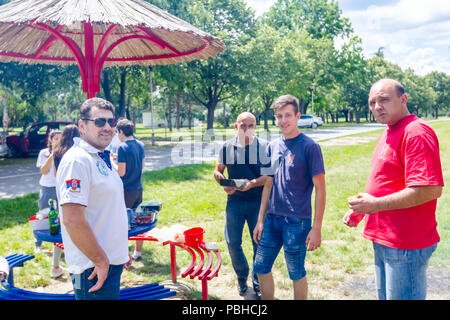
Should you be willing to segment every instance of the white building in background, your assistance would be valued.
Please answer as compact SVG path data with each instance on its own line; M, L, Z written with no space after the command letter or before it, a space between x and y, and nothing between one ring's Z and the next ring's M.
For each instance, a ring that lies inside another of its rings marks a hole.
M147 109L142 111L142 115L143 125L145 127L151 127L152 123L152 113L150 109ZM161 127L168 126L167 121L164 119L160 119L156 113L155 112L153 119L154 127L156 128ZM198 126L200 123L199 119L193 118L191 120L191 125L194 126ZM187 127L188 125L188 119L181 119L181 127ZM176 127L176 117L174 114L172 117L172 127Z

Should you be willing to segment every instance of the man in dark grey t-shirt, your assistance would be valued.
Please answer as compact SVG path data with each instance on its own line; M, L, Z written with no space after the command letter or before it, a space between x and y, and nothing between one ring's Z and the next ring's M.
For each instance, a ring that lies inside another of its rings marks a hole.
M238 289L241 296L245 294L247 290L247 278L249 274L249 266L245 255L242 248L242 241L243 229L246 221L250 232L250 238L252 238L253 231L256 224L260 205L262 191L265 178L261 176L261 167L264 162L267 142L254 136L254 132L256 127L256 120L252 113L244 112L238 116L235 126L237 133L235 137L225 142L220 151L214 173L214 177L218 183L225 178L224 173L226 167L229 179L245 179L246 185L241 188L224 187L224 191L228 194L226 210L226 216L225 235L233 267L238 279ZM259 283L256 275L252 273L254 290L258 298L260 297ZM256 251L256 243L252 240L253 248L253 262Z

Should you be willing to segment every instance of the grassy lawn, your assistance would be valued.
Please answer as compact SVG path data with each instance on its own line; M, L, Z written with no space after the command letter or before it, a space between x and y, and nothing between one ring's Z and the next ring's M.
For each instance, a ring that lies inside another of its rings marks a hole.
M340 222L347 209L346 198L363 190L369 171L371 154L376 142L376 138L368 142L355 145L322 147L325 162L327 186L327 203L322 232L323 243L321 248L307 255L306 264L310 289L310 299L346 299L345 294L337 297L333 294L339 286L357 276L369 276L373 274L373 256L371 242L362 238L362 224L355 229L349 229ZM155 199L164 203L159 218L159 227L181 224L192 227L201 226L206 229L205 240L218 243L223 259L223 264L218 277L209 282L211 299L224 299L225 289L235 292L235 279L223 234L226 197L222 189L214 180L212 174L214 163L196 164L143 173L144 200ZM4 256L13 253L25 253L32 254L34 249L34 238L26 220L37 210L37 193L10 200L0 200L0 255ZM144 247L143 260L133 264L132 269L123 273L123 284L127 286L170 279L170 265L169 248L155 243L146 243ZM35 259L27 262L24 268L18 268L15 273L15 282L18 287L34 288L51 285L52 281L49 275L51 264L51 244L44 244L44 252L36 255ZM450 262L450 222L448 211L450 204L450 194L446 187L437 208L438 229L441 241L429 264L434 267L447 266ZM446 185L450 184L450 127L446 121L430 123L438 135L440 141L441 157ZM276 285L276 296L281 299L292 299L291 282L288 277L283 254L279 254L274 266L274 273ZM187 294L189 299L201 299L201 281L177 278L193 287ZM190 263L190 256L186 253L179 251L177 262L179 269L184 270ZM244 249L250 257L251 243L246 229L243 243ZM380 130L364 134L359 134L358 137L378 137ZM135 244L129 241L130 252ZM359 299L369 299L362 295Z
M174 126L171 133L168 128L154 128L155 141L177 141L188 138L193 140L202 138L207 131L205 123L202 126L189 128L183 127L178 131ZM325 123L316 129L306 128L299 128L302 132L310 130L317 130L338 127L360 125L369 123L365 119L361 119L361 123L358 124L354 122L350 123L345 121L344 119L340 119L340 122L336 123ZM221 137L233 136L235 134L234 123L232 123L227 128L219 124L215 124L213 130L207 132L214 132L214 135ZM137 124L135 134L137 138L151 141L152 129L148 127L145 127L141 124ZM271 119L269 122L269 133L282 133L275 125L272 125ZM256 135L264 134L264 123L262 120L256 130Z

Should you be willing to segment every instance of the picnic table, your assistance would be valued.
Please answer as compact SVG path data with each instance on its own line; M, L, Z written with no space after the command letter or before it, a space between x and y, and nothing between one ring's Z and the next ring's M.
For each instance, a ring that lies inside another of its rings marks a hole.
M171 271L171 278L173 283L176 283L177 274L176 253L176 248L182 249L190 255L192 260L191 263L185 271L181 273L182 278L189 277L192 279L196 278L201 281L202 289L202 300L208 300L208 286L207 282L218 276L222 261L218 248L209 248L204 242L197 246L192 246L185 243L171 240L162 241L151 234L151 230L157 226L157 219L151 223L149 224L135 226L128 231L129 240L138 240L158 242L165 246L169 245L170 249ZM51 242L63 250L64 246L62 242L61 234L55 235L51 235L49 230L33 230L36 239L47 242Z
M47 229L45 230L33 230L33 232L37 240L40 240L45 242L49 242L57 244L63 243L62 238L60 233L57 235L51 235L49 230ZM155 227L156 227L157 223L157 219L155 219L152 223L134 226L128 231L128 237L132 237L149 231Z

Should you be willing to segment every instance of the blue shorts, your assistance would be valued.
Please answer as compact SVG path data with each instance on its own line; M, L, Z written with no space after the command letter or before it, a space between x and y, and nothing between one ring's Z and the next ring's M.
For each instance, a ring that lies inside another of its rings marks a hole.
M279 252L283 246L288 273L291 280L299 280L306 276L306 271L304 265L307 250L306 245L306 239L311 229L311 219L301 219L270 214L268 214L265 219L263 231L259 242L255 259L254 272L258 274L266 274L271 272L272 267Z

